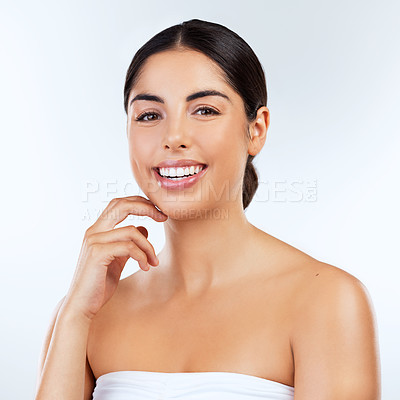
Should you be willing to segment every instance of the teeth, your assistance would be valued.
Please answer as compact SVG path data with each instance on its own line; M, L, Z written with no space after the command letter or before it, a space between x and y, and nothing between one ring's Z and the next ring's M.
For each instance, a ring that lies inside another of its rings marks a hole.
M186 175L192 175L196 174L202 170L203 166L198 165L198 166L183 167L173 168L159 168L159 172L161 176L168 177L182 177Z
M184 174L184 169L182 168L177 168L176 176L178 177L182 177Z

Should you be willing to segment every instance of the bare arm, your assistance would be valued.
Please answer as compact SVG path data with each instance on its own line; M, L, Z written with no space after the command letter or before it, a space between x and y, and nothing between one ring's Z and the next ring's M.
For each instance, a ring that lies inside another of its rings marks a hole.
M35 400L91 400L95 380L87 359L87 343L92 320L103 306L114 294L119 282L122 271L129 258L136 259L143 270L148 271L151 264L157 266L159 261L151 244L147 239L148 231L144 226L130 226L114 228L130 214L147 215L159 222L165 221L169 217L159 211L151 201L140 196L130 196L123 198L116 198L112 200L94 224L86 230L76 269L67 295L58 303L46 337L40 362Z
M42 345L41 353L39 358L37 374L37 386L38 386L47 354L51 340L52 335L54 330L55 323L60 309L65 299L65 295L57 304L54 309L50 319L50 323L48 327L44 341Z
M372 303L366 288L358 279L348 273L322 273L309 284L311 289L298 305L297 322L294 330L292 343L295 361L295 400L380 400L380 367L377 332Z
M95 382L95 380L86 356L86 349L87 341L90 325L90 320L86 317L62 307L65 297L57 305L53 313L48 331L43 346L42 352L40 356L35 400L45 400L49 399L72 400L91 400Z

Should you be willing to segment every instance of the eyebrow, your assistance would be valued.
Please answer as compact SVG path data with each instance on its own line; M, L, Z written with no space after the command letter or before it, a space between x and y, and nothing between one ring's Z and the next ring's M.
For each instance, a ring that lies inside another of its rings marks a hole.
M219 96L226 99L230 102L232 103L231 99L225 94L219 91L215 90L203 90L191 94L186 97L186 102L189 102L198 98L200 98L208 96ZM158 102L163 104L166 102L161 97L148 93L143 93L136 95L130 102L130 107L134 101L139 100L145 100Z

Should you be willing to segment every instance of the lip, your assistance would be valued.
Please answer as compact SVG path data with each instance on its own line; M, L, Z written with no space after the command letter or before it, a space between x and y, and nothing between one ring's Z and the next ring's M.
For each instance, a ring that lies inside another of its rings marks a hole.
M158 167L153 168L153 171L160 187L165 189L172 190L176 190L189 188L196 184L206 173L208 170L208 166L205 164L201 164L205 166L200 172L192 176L178 180L173 180L166 178L162 177L158 172ZM198 165L202 163L198 163L194 165ZM188 165L187 163L183 165Z
M161 162L156 166L153 168L169 168L173 167L178 168L176 167L193 166L200 165L207 166L207 164L195 160L189 159L182 159L176 160L172 159L168 159Z

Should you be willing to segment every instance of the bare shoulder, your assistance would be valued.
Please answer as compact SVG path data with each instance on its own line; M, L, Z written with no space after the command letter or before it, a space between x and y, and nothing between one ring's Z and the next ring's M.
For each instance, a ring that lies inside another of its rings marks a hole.
M294 309L291 340L295 366L295 386L298 399L319 399L346 398L372 400L380 400L380 369L377 330L373 306L370 295L366 287L359 279L343 269L315 260L302 266L297 273L302 277L298 280L298 289Z
M262 239L266 237L265 255L277 255L273 261L265 271L273 285L267 286L268 290L278 290L280 298L284 299L282 311L290 317L289 338L293 359L296 400L330 400L335 399L370 400L380 400L381 393L379 347L376 320L372 300L367 288L358 278L339 267L319 261L296 248L278 239L263 235Z
M296 303L296 310L301 317L300 322L305 314L314 313L320 313L324 311L328 308L332 311L336 310L342 315L354 312L360 311L360 308L369 308L373 305L367 288L358 278L346 271L338 267L313 259L301 262L296 271L298 277L299 293Z

